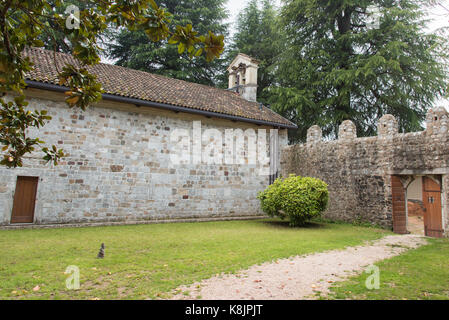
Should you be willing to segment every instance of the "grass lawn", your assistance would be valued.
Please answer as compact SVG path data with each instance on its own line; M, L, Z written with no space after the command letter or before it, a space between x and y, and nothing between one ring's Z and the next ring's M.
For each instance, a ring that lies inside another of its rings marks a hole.
M449 240L445 239L430 239L430 244L377 264L380 270L380 290L370 290L366 289L365 283L369 274L363 274L352 278L347 281L341 283L337 283L336 287L332 288L332 297L336 299L354 299L385 300L393 299L396 300L401 300L405 299L416 300L420 299L425 300L449 299Z
M169 292L183 284L189 284L223 272L231 273L250 266L275 259L316 252L358 245L364 241L377 239L390 233L384 230L341 224L313 223L304 228L290 229L286 223L276 220L170 224L60 229L0 230L0 299L142 299L167 298ZM76 291L66 289L65 285L67 277L64 273L68 265L79 266L81 288ZM106 246L106 259L96 259L102 241Z

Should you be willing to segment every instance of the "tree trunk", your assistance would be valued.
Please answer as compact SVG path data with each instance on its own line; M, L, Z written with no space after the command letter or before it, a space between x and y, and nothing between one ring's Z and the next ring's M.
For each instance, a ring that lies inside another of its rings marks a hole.
M351 107L350 92L344 92L347 84L342 84L337 87L338 97L336 107L337 121L350 120L351 116ZM349 64L348 62L352 52L352 46L349 40L345 39L338 39L337 43L340 54L339 58L340 60L340 69L345 70L349 70ZM351 21L352 9L346 8L341 14L337 16L337 23L340 37L350 32L351 30Z

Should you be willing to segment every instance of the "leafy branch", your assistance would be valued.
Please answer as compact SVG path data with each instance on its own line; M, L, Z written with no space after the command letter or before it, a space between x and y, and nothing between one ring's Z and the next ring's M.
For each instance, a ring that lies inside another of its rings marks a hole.
M73 28L67 28L68 15L57 13L46 0L8 0L0 2L0 94L4 96L9 93L13 93L14 99L0 99L0 140L3 159L0 164L9 167L23 166L22 158L39 146L44 154L43 159L56 165L64 153L53 146L49 148L41 146L45 143L38 138L32 139L27 136L28 129L41 127L51 120L46 111L26 111L27 102L24 94L26 74L32 70L33 66L29 58L23 57L22 53L27 46L41 47L45 44L38 38L46 28L50 28L50 24L64 34L73 49L72 54L77 61L76 65L67 64L60 70L55 60L60 85L68 87L65 101L71 108L75 107L84 110L90 105L101 100L103 90L96 77L89 72L89 67L100 62L101 49L97 43L97 38L108 26L123 27L133 30L143 30L151 42L167 40L171 44L177 45L179 54L187 52L190 58L204 55L208 62L220 56L224 49L224 37L210 32L206 35L200 37L191 24L171 26L171 14L163 8L159 7L154 0L110 0L88 1L87 9L79 10L79 24ZM55 0L52 5L62 8L65 4L63 0Z

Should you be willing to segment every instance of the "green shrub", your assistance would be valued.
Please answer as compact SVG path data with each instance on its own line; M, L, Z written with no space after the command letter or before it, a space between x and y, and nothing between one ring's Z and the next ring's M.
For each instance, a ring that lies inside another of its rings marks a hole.
M279 178L271 185L266 190L259 193L258 197L261 201L262 210L272 217L277 216L283 219L289 218L291 226L300 226L305 224L310 219L321 216L322 212L326 210L329 198L328 185L319 179L314 178L291 175L287 179Z

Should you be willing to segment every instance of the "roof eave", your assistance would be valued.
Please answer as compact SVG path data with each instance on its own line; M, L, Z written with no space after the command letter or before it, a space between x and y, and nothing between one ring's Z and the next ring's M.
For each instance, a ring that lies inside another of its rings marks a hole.
M171 105L169 104L154 102L140 99L132 98L110 94L102 94L103 99L116 102L125 103L146 107L150 107L168 110L176 112L182 112L224 119L233 121L237 121L261 125L269 126L281 129L299 129L296 125L292 124L290 125L279 123L262 120L253 119L237 116L190 108ZM69 90L69 88L49 83L30 80L26 80L26 84L31 88L63 93Z

